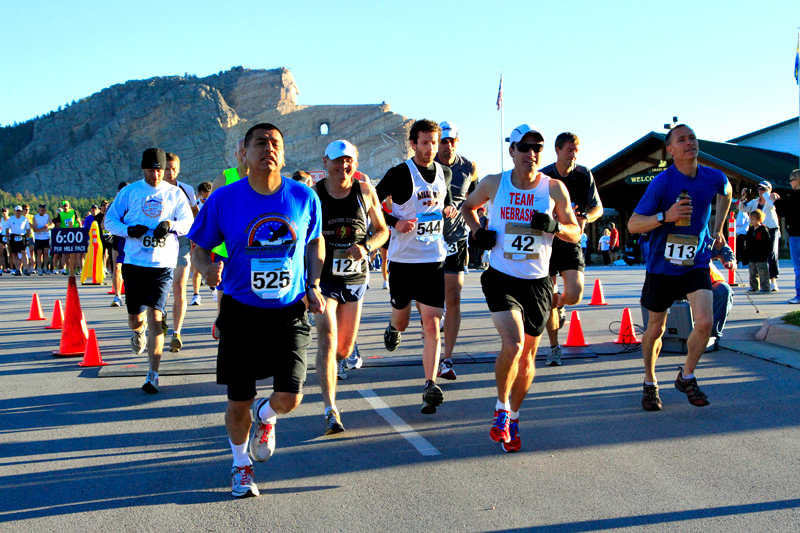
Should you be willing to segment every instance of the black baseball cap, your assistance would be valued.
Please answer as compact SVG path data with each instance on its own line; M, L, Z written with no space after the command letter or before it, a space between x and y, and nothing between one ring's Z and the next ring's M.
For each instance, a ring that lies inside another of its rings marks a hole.
M141 166L142 169L165 169L166 165L166 154L163 149L154 147L147 149L143 152Z

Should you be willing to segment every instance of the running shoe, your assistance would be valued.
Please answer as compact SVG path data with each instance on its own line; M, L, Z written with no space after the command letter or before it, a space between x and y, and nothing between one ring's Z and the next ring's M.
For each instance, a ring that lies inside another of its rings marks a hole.
M643 386L642 406L644 410L651 411L660 411L663 407L662 402L659 396L658 385L647 385L646 382Z
M326 423L325 435L331 435L343 432L345 431L345 429L341 422L340 415L335 409L331 409L325 417Z
M345 368L344 360L337 360L336 364L337 372L337 377L339 380L343 380L347 379L347 374Z
M252 497L256 497L260 495L258 488L254 480L254 472L252 464L242 467L233 467L231 472L232 488L232 496L237 498Z
M213 287L211 291L212 293L212 298L214 302L217 302L218 300L218 291L216 287L214 289Z
M133 353L138 355L144 352L146 345L146 334L147 326L145 321L145 325L140 332L133 331L131 338L131 346Z
M357 343L355 343L353 351L351 355L345 359L345 367L348 369L360 369L363 364L363 359L361 358Z
M510 440L507 442L501 442L501 446L504 452L509 453L518 452L521 448L521 442L518 425L519 419L510 419L509 428Z
M777 287L777 282L771 282L770 285L770 292L779 292L778 285Z
M254 432L252 437L249 442L249 450L251 458L255 461L260 462L265 462L269 460L273 454L275 449L275 424L271 423L264 423L258 414L262 406L269 401L268 397L253 401L253 408L252 406Z
M692 378L688 380L684 379L682 375L682 367L679 367L679 372L675 384L676 389L687 394L688 400L693 406L702 407L711 404L708 400L707 395L702 392L697 384L696 378Z
M180 333L174 333L170 345L170 352L175 353L179 352L182 347L182 342L181 338Z
M201 296L198 294L194 294L191 300L190 305L193 306L197 306L201 305L202 301L201 300Z
M22 276L22 274L20 270L18 268L13 275L14 276Z
M384 290L388 290L389 288L389 284L388 280L384 280L383 283L382 287Z
M546 366L562 366L561 356L562 354L560 344L555 346L551 346L546 361Z
M506 410L500 409L495 411L495 414L490 432L490 437L491 441L509 443L511 439L510 432L510 425L509 412Z
M110 306L111 307L120 307L121 305L121 298L118 296L114 296L114 297Z
M147 376L146 380L141 390L151 394L159 393L159 378L157 373L151 370L149 370Z
M422 396L423 404L421 410L421 414L434 414L439 406L443 403L443 393L440 387L439 387L432 381L424 390Z
M800 304L800 298L796 297L795 297L788 300L787 299L787 303L792 304Z
M437 374L437 377L447 380L456 380L457 376L453 368L452 360L448 358L449 359L443 359L440 363Z
M43 276L44 274L44 272L41 268L38 272L39 277L40 276Z
M215 340L219 340L220 338L220 332L217 328L216 323L216 318L215 320L212 324L212 330L211 334L213 339Z
M390 323L387 327L384 333L384 341L386 349L391 352L397 349L401 342L401 332L394 328Z

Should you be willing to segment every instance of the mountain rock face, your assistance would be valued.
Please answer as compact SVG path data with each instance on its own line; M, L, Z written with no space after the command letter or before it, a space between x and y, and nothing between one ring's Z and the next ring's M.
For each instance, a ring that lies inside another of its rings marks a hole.
M0 188L9 192L64 194L76 196L114 195L119 182L141 180L141 152L154 145L177 154L181 160L180 180L196 186L203 181L211 181L225 169L235 165L234 151L237 142L251 126L260 122L272 122L284 132L286 165L282 173L289 177L295 170L322 170L322 159L327 143L343 137L359 148L360 171L380 180L389 168L408 158L410 147L407 137L412 121L389 110L388 104L303 106L297 105L298 90L293 77L287 69L253 70L237 68L203 78L174 76L131 81L105 89L62 110L34 120L32 138L7 161L5 167L14 170L0 177Z

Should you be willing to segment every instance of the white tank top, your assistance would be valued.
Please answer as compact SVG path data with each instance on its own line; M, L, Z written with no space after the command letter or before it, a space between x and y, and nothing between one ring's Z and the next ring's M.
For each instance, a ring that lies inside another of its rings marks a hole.
M425 181L411 158L405 162L409 168L413 184L413 191L409 200L403 204L393 203L392 215L401 220L417 219L415 228L408 233L402 233L393 228L391 230L391 239L388 252L388 259L395 262L406 263L430 263L444 261L446 254L446 247L443 236L444 223L443 218L444 202L447 194L442 165L434 161L436 172L435 180L431 185Z
M51 223L50 219L49 214L42 215L38 214L34 214L34 218L36 222L37 227L42 227L46 224ZM34 236L35 240L45 240L50 238L50 232L49 230L46 232L34 232Z
M552 248L553 234L530 229L530 219L534 211L552 214L555 204L550 195L550 178L539 172L539 183L534 189L524 190L513 187L511 179L511 169L502 174L496 195L489 211L489 229L497 232L497 242L490 252L490 267L511 276L522 279L537 279L549 276L549 264Z

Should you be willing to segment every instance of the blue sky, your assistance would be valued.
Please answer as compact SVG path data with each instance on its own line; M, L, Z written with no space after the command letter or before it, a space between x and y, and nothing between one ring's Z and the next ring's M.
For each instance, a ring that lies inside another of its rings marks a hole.
M84 1L62 2L5 0L0 8L0 125L23 121L126 80L191 73L201 77L237 66L290 69L300 90L298 102L303 105L389 103L393 111L414 119L450 120L461 128L460 152L478 163L481 175L500 170L500 114L495 107L500 71L504 74L505 134L524 121L541 127L549 145L560 131L573 131L583 139L579 162L593 167L651 130L661 131L673 115L694 127L700 138L722 141L798 115L798 89L793 74L800 10L800 1L640 1L505 2L306 2L240 1L225 9L223 2ZM545 162L553 161L552 146L547 146Z

